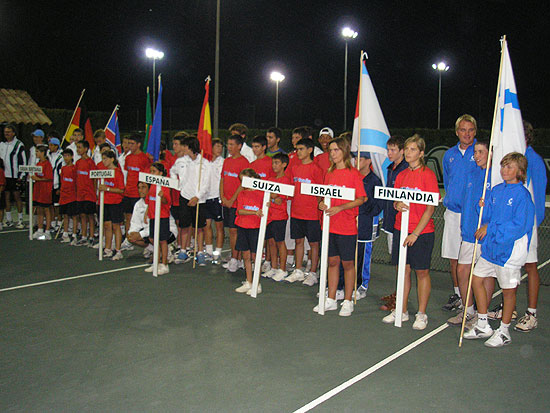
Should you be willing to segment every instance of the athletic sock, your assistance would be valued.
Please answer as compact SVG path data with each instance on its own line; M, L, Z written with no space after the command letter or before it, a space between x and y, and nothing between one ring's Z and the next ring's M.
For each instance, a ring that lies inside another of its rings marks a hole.
M488 323L487 318L487 314L482 314L478 313L478 319L477 323L478 327L483 328L487 327Z
M23 213L19 212L18 215L18 219L19 221L23 221Z
M458 286L456 287L454 287L454 293L460 297L461 297L460 291Z
M206 253L210 255L213 255L213 245L209 244L211 245L206 245Z
M6 221L12 221L12 215L11 210L10 212L6 212Z
M216 248L215 252L216 252L217 255L221 255L222 249L223 248Z
M288 264L292 265L294 262L294 255L289 255L287 258L287 264Z
M537 315L537 309L535 308L528 308L527 311L532 315L536 317Z
M62 235L64 237L68 237L68 232L64 231Z
M502 322L501 321L500 328L504 333L509 334L509 333L508 329L509 331L510 323L506 324Z
M471 315L470 316L475 314L474 306L473 305L467 308L467 315Z

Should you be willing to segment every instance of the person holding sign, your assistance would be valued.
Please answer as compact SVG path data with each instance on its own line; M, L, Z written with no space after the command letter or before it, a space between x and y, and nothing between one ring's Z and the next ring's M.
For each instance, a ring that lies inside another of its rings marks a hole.
M47 157L48 146L37 146L36 153L38 161L37 166L42 168L42 172L33 174L31 178L35 183L33 187L33 197L36 208L38 229L33 235L33 239L46 240L51 240L50 228L51 224L51 214L50 207L52 203L53 173L52 167ZM46 230L44 233L44 215L46 222Z
M102 154L102 161L105 169L115 170L115 178L105 178L104 183L98 185L99 191L104 191L104 220L105 242L104 258L110 258L114 261L121 260L123 256L121 251L122 237L121 225L124 221L123 206L122 207L123 194L125 189L124 180L124 176L113 151L108 150ZM115 250L112 249L112 245L113 231L115 236Z
M345 295L339 316L350 316L354 309L352 299L356 276L354 263L357 240L357 223L358 207L366 201L366 194L363 184L363 177L357 169L351 165L350 142L346 139L341 137L332 140L329 144L329 152L331 160L331 164L325 177L324 184L329 185L341 186L355 189L355 200L351 201L336 198L332 199L330 209L322 200L318 204L318 208L330 217L328 256L328 297L325 303L325 311L337 310L336 292L338 284L341 263L344 270L345 290ZM318 305L313 310L318 313Z
M165 187L159 191L159 197L161 198L160 225L159 243L160 243L161 262L158 266L157 275L169 274L169 268L167 263L168 259L168 244L167 242L170 237L170 218L171 192L169 188ZM149 192L146 198L147 208L145 222L149 221L149 237L151 244L154 244L154 239L156 196L156 184L151 184L149 190ZM159 162L154 162L150 168L150 174L160 176L167 176L167 172L163 164ZM154 263L151 266L145 269L145 272L154 272Z
M422 330L426 328L428 321L426 310L431 290L431 282L429 272L434 241L434 222L432 218L435 206L413 203L409 205L396 200L394 207L398 212L396 218L392 249L392 265L398 265L399 259L399 253L400 231L405 230L408 234L403 245L408 247L405 274L403 304L402 309L395 309L381 321L385 323L394 324L396 316L396 311L402 311L402 321L408 321L409 315L407 310L408 298L411 286L411 270L415 270L417 278L418 310L413 326L414 330ZM433 171L426 166L424 161L425 141L417 133L405 141L405 158L409 166L396 177L394 188L403 188L429 192L439 192L437 179ZM404 210L409 210L409 228L401 228L401 215Z
M246 274L246 279L241 286L235 289L236 292L251 295L253 278L252 263L255 259L255 252L257 247L259 234L260 222L263 213L262 208L263 192L245 188L237 195L237 215L235 221L237 228L237 234L236 249L242 253ZM252 168L246 168L239 175L240 181L245 176L258 179L262 179ZM257 294L262 292L261 285L258 285Z

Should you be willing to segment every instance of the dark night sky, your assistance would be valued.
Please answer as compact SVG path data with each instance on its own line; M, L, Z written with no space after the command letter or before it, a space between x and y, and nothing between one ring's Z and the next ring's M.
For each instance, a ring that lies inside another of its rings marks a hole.
M344 42L340 36L341 29L347 22L359 32L358 38L350 42L348 126L355 110L360 50L364 49L370 55L367 65L389 127L435 127L437 120L437 75L431 68L432 63L444 58L452 68L443 76L442 127L451 127L457 116L467 111L478 118L482 127L489 127L493 110L498 72L501 34L507 34L523 116L537 127L550 127L547 70L550 57L547 1L487 1L307 1L222 0L221 45L220 128L236 120L267 126L274 118L275 85L269 81L270 70L279 69L287 76L280 89L280 124L285 128L305 124L320 126L327 124L341 130L343 105ZM171 1L67 1L37 2L4 0L0 4L0 30L1 52L0 87L28 90L42 107L73 108L82 89L87 88L85 100L89 110L110 111L117 102L126 111L144 108L145 89L152 79L151 62L144 57L144 48L152 45L164 50L166 55L156 68L163 74L164 98L163 107L180 108L182 121L192 126L198 123L205 76L214 74L215 26L215 0Z

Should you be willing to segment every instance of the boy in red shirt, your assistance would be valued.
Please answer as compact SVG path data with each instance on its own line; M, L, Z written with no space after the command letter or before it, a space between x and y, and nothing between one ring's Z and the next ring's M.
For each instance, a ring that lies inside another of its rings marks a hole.
M257 248L259 233L260 222L263 214L262 210L263 192L246 188L239 192L237 199L237 214L235 222L237 226L238 233L236 245L236 249L242 253L246 274L246 279L241 286L235 289L236 292L241 293L251 294L253 277L252 268L252 263L255 259L255 252ZM240 181L245 176L260 179L259 175L252 168L247 168L239 174ZM262 293L261 285L258 285L258 293Z
M266 155L267 143L267 139L263 136L255 136L252 142L252 148L253 152L257 159L251 163L250 162L250 167L259 175L260 179L265 179L269 180L274 175L272 167L272 162L271 158Z
M53 170L47 156L48 147L44 145L36 148L36 153L38 161L37 166L42 167L42 172L32 175L31 178L35 182L33 188L33 200L36 207L38 229L33 235L33 239L46 240L51 240L50 228L51 222L51 214L50 207L52 204ZM44 214L46 219L46 232L44 232Z
M315 156L314 161L323 171L325 174L331 165L328 146L330 141L334 138L334 133L332 129L328 127L324 127L319 133L318 141L323 151L323 153L319 155Z
M288 274L286 270L287 251L285 241L286 224L288 219L287 204L288 197L283 195L276 194L272 194L268 218L268 225L266 231L266 238L268 242L268 247L272 261L272 268L262 274L263 277L270 278L276 281L282 281ZM289 161L288 155L279 152L273 155L272 162L272 167L273 171L276 176L269 180L285 184L292 185L292 181L285 173L285 169L287 168ZM277 263L277 257L279 254L279 266Z
M73 162L74 155L71 149L66 149L62 152L65 165L62 167L60 177L60 191L59 206L60 215L63 216L63 223L64 229L61 242L66 243L72 242L69 233L69 218L71 218L73 223L73 240L76 244L76 232L78 228L78 208L76 200L76 168Z
M122 203L125 220L125 227L126 229L130 228L131 217L135 203L140 199L137 187L139 179L139 172L148 172L150 168L151 162L147 154L141 151L141 137L138 135L132 135L127 138L130 152L126 157L124 163L124 167L127 172L125 190L123 194L123 199Z
M75 244L78 246L92 246L95 226L96 200L96 192L93 180L89 177L89 172L96 169L96 165L92 158L88 156L89 144L85 139L77 143L77 153L81 158L75 163L76 173L77 196L76 198L81 221L81 239ZM88 230L88 223L89 225L89 233Z
M313 152L314 144L311 139L302 139L296 144L297 154L300 164L293 167L291 174L295 187L294 195L291 207L291 238L295 240L296 269L284 280L288 282L303 281L305 285L313 286L317 277L316 272L319 260L319 243L321 239L321 229L319 219L318 201L317 197L308 195L301 194L301 183L309 183L322 184L324 176L322 171L313 161ZM304 240L307 236L310 247L310 257L312 262L311 271L307 278L302 270L304 250Z
M224 226L229 228L231 252L231 258L226 267L230 272L236 272L238 268L238 252L236 248L237 234L237 228L235 223L237 207L237 197L242 188L240 184L239 174L250 165L245 157L241 155L242 139L239 135L233 135L228 138L227 145L227 149L229 157L224 160L221 174L220 187L220 198L223 206Z

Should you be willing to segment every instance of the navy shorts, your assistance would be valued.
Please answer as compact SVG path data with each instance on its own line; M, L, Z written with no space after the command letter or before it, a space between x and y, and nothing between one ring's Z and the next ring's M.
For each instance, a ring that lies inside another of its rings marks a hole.
M78 208L78 212L79 214L92 215L96 213L96 203L91 201L77 201Z
M72 217L78 215L78 206L76 201L65 204L61 205L60 205L59 209L60 215L67 215Z
M111 222L117 224L124 222L124 216L122 203L118 204L104 204L104 222Z
M196 213L197 207L188 205L189 200L186 199L180 196L179 201L179 228L187 228L191 225L195 229L196 217ZM206 225L206 220L204 212L205 208L205 204L199 204L198 228L204 228Z
M407 256L406 263L410 265L412 270L425 270L430 269L431 263L431 258L435 237L433 232L431 233L421 234L413 245L407 248ZM392 253L392 265L398 265L399 259L400 231L394 230L393 236Z
M59 204L60 194L58 193L59 189L53 189L52 192L52 203L54 206L58 206Z
M253 228L251 229L247 228L237 227L237 231L236 251L251 251L252 253L256 253L258 241L259 233L259 228Z
M4 210L6 206L5 201L5 191L2 191L0 194L0 210Z
M172 205L170 209L170 212L172 216L176 222L179 222L180 218L180 213L179 206Z
M50 203L34 202L33 201L33 205L39 207L46 208L48 208L53 205Z
M160 218L160 222L159 239L161 241L168 241L171 237L170 227L169 222L169 218ZM149 219L149 238L151 242L154 242L154 227L155 219Z
M18 180L17 178L5 178L6 180L5 192L12 192L19 191Z
M287 220L277 220L271 222L267 225L266 232L266 239L274 238L276 242L281 242L285 240L285 236Z
M134 206L140 198L138 197L134 198L132 197L128 197L124 196L122 201L122 205L123 213L128 214L132 214Z
M215 198L213 199L208 199L204 205L205 217L206 219L210 219L216 221L214 222L219 222L223 221L223 212L222 205L219 198Z
M223 218L224 226L228 228L237 228L236 223L235 225L236 213L236 208L231 208L223 207Z
M307 238L309 243L315 242L319 242L321 239L321 229L319 220L306 220L294 218L291 218L291 226L290 228L291 238L297 240L295 239Z
M341 261L355 261L355 255L357 240L357 235L345 235L329 233L329 237L328 254L329 257L338 256L340 257Z

